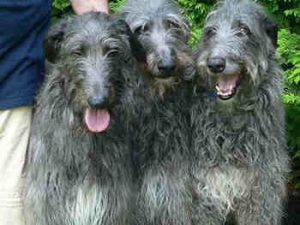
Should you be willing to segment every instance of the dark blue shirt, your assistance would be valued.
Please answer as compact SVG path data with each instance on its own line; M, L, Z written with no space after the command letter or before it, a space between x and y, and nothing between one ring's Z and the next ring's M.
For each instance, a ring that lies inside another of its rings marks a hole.
M31 106L38 89L43 79L44 62L43 41L49 25L50 19L51 0L0 0L0 109L9 109L24 106Z

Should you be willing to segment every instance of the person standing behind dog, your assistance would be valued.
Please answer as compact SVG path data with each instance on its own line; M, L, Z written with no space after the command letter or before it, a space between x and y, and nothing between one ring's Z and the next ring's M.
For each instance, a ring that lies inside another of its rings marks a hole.
M0 225L22 225L25 223L23 214L22 195L22 182L23 176L22 172L25 160L27 144L29 136L33 103L35 95L43 79L44 62L43 41L50 22L51 0L31 0L23 1L1 0L0 5L0 113L0 219ZM108 0L71 0L72 7L76 14L81 14L91 11L100 11L108 13Z

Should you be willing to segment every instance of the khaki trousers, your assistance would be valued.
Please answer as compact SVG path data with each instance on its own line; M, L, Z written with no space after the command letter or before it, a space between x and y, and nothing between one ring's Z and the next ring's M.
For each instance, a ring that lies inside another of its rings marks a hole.
M25 163L27 144L28 144L31 120L32 110L30 107L23 107L10 110L0 110L0 225L23 225L25 224L23 212L23 201L22 197L23 179L23 168Z

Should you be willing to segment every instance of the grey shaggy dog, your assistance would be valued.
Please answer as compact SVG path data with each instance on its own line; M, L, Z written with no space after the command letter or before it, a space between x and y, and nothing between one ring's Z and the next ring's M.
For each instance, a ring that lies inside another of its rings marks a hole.
M26 224L35 225L101 225L131 224L132 214L132 165L130 159L130 155L126 122L133 104L131 85L137 80L136 62L131 52L140 60L144 61L144 54L142 48L132 34L128 25L122 20L99 13L91 13L80 16L73 17L63 20L50 29L47 39L48 58L52 60L53 64L39 95L33 122L30 142L25 191Z
M286 148L284 126L284 110L281 102L282 84L282 72L276 61L277 27L268 17L262 7L253 2L245 0L226 0L219 3L213 12L207 17L202 38L197 49L196 60L198 73L193 106L191 110L192 133L192 159L196 161L191 170L194 195L194 224L222 224L231 216L236 224L243 225L280 225L283 212L283 204L286 194L287 174L289 170L289 160ZM203 88L207 89L203 95Z
M131 132L133 139L133 157L137 172L138 196L136 214L136 224L169 224L191 224L190 208L192 200L188 178L188 170L189 164L188 157L188 138L187 134L188 122L186 116L188 112L185 99L188 92L186 80L193 65L192 53L187 44L189 30L185 18L181 15L179 7L173 0L129 0L122 11L126 21L146 51L146 61L143 65L143 73L135 97L137 105L135 116L135 122Z

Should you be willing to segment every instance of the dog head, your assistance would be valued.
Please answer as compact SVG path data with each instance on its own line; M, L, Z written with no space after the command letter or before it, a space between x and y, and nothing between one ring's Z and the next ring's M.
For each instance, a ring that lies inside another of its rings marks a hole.
M133 1L129 0L123 9L123 14L127 23L129 24L131 29L143 46L146 51L146 63L144 68L147 75L158 85L168 85L178 79L181 79L185 73L183 72L193 64L191 50L187 44L190 33L190 31L185 19L181 15L178 4L171 0L155 0L151 1L143 0Z
M246 0L226 0L217 5L215 10L208 15L203 32L203 36L199 44L196 56L197 66L200 75L204 75L211 89L215 89L219 100L222 102L235 99L239 94L246 94L256 89L265 78L270 66L270 62L274 62L277 43L277 26L267 16L262 7L253 2Z
M64 96L73 108L77 115L81 117L89 131L94 132L101 132L106 131L110 124L112 116L114 116L116 108L121 104L124 93L125 79L122 68L127 65L133 57L140 61L145 61L145 55L142 48L131 32L129 27L124 20L116 18L100 13L89 13L81 16L72 17L62 20L51 28L46 39L46 55L49 61L53 63L52 67L59 71L59 84ZM56 72L54 70L50 75Z

